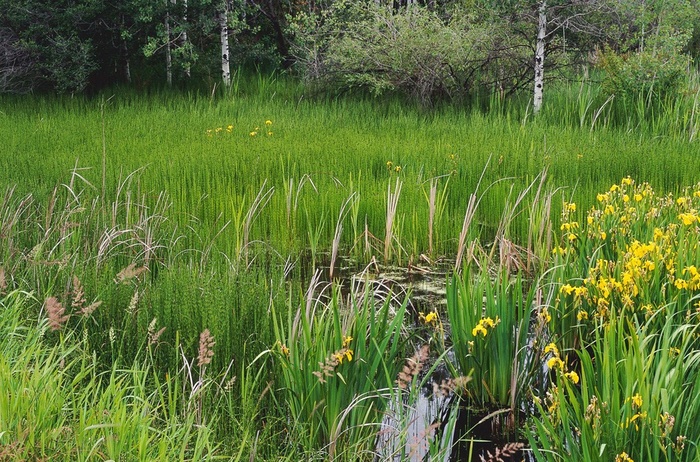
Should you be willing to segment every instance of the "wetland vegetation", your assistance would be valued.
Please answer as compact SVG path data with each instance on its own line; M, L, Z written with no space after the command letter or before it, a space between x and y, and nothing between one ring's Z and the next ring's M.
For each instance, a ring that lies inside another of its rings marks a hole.
M493 98L470 109L442 106L427 110L400 100L342 97L309 101L295 81L276 75L239 80L236 88L211 94L156 92L146 96L125 90L88 97L1 97L0 215L0 383L6 392L0 402L0 460L374 460L443 460L459 439L460 457L506 457L527 452L538 460L698 460L700 398L699 307L700 159L697 143L697 99L667 100L662 111L622 117L597 91L595 82L555 88L544 111L533 118L527 104ZM411 284L389 274L432 275L442 290L431 303L413 303ZM422 425L413 409L420 400L432 400L441 410ZM477 446L476 427L487 422L494 445Z

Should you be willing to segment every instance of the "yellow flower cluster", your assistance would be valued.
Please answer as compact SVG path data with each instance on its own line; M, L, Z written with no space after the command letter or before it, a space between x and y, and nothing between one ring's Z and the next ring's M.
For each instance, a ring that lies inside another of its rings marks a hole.
M629 456L626 452L623 452L615 456L615 462L633 462L635 461L631 458Z
M432 311L427 314L426 314L422 312L419 313L419 318L423 323L424 324L430 324L434 325L436 324L438 320L438 316L436 312Z
M547 367L551 370L558 370L562 372L563 376L575 384L579 383L579 375L574 371L568 371L565 362L561 358L559 350L555 343L550 343L543 349L543 354L546 356L551 354L551 357L547 361Z
M687 256L689 250L682 247L697 241L700 236L700 218L697 213L700 208L700 184L675 199L671 196L657 196L648 183L636 184L632 178L626 177L618 184L612 185L608 191L597 195L598 204L587 212L585 232L578 233L579 224L570 217L576 210L575 204L564 203L560 228L562 247L555 249L554 254L566 255L604 246L602 254L612 259L598 258L588 271L587 277L579 284L564 284L559 291L576 310L578 321L588 320L590 316L606 319L611 305L621 306L633 311L645 311L648 316L654 313L654 307L647 302L652 294L674 295L666 288L671 287L678 291L700 291L700 272L695 265L681 263ZM578 246L579 239L586 239L591 246Z
M399 165L394 165L394 163L390 160L386 162L386 164L387 170L391 173L396 172L394 173L399 173L402 171L402 167Z
M489 317L485 317L487 318L482 318L472 330L472 336L477 337L480 333L484 337L486 337L488 333L488 328L492 329L496 327L500 322L499 316L494 320Z
M265 121L265 128L267 136L272 136L273 132L271 130L272 121L268 119L268 120ZM260 130L261 130L259 126L256 126L253 131L252 130L249 134L250 137L255 137L259 134Z
M645 411L642 412L643 402L643 397L638 393L629 398L625 402L631 402L631 409L635 412L632 416L627 418L623 424L620 425L624 428L628 428L633 422L637 431L639 430L639 423L644 420L647 416L647 412Z
M205 133L208 137L212 137L216 135L220 135L224 133L228 133L228 134L232 133L234 127L232 124L228 124L225 128L223 127L217 127L213 129L207 129Z

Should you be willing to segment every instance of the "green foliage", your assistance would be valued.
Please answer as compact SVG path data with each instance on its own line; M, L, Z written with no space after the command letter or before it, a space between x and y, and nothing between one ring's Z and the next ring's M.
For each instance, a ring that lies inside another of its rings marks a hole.
M315 27L307 15L299 19L305 23L297 25L298 45L307 55L302 58L307 65L310 75L328 81L345 89L363 88L375 95L396 91L427 105L444 98L457 98L467 95L473 89L484 85L489 79L481 74L495 45L498 29L494 24L476 22L470 14L455 14L448 20L439 17L435 11L417 5L409 9L394 10L371 2L339 2ZM327 44L318 45L331 37Z
M620 56L610 49L600 54L600 59L598 66L606 73L602 85L603 91L610 95L614 94L618 97L632 101L639 99L646 101L646 105L657 103L667 97L682 91L685 86L688 64L688 58L672 51L666 52L652 52L648 51L637 53L627 56Z
M196 424L193 413L184 413L180 403L188 398L182 395L181 379L162 382L147 358L141 357L127 368L115 361L106 371L96 363L86 336L77 329L48 330L50 323L28 313L27 301L32 297L14 290L0 298L0 386L3 392L0 402L0 457L7 461L51 459L84 461L127 459L137 461L164 460L185 461L206 459L214 455L216 449L210 427Z
M379 288L372 289L369 281L364 289L350 292L346 306L336 287L326 304L319 300L313 280L304 301L295 309L290 306L285 317L282 313L273 312L277 342L270 353L274 355L282 380L284 401L291 413L292 423L289 433L298 436L307 453L322 451L332 460L336 452L350 448L354 451L370 450L382 415L399 371L400 362L405 356L407 342L403 326L406 310L405 302L399 306L392 306L392 296L377 304L374 297L380 293Z
M510 408L512 413L520 409L536 376L529 368L528 332L535 289L533 284L528 290L519 275L513 281L506 272L501 270L493 281L488 271L480 271L474 276L468 270L461 276L455 275L447 287L447 312L452 334L451 338L458 368L462 375L470 375L473 379L467 384L466 391L467 402L477 409L491 409Z

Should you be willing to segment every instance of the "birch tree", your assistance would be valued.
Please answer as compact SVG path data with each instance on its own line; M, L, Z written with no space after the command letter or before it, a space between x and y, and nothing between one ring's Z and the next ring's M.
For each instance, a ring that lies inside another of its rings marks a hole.
M221 65L222 79L225 86L229 87L231 83L230 60L229 34L228 21L229 6L227 0L223 0L220 5L218 14L220 33L220 45Z
M533 111L536 115L540 110L543 102L544 74L545 44L547 23L546 10L547 7L546 0L540 0L538 7L538 19L537 38L535 51L534 68L534 84L533 107Z

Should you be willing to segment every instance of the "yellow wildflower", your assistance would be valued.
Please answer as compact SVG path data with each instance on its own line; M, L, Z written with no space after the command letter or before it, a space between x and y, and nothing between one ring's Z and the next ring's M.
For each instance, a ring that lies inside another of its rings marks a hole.
M628 454L625 452L623 452L615 456L615 462L634 462L634 460L630 458Z
M566 284L562 286L560 290L560 293L565 293L566 295L570 295L574 292L575 288L571 285L570 284Z
M344 348L348 347L350 343L353 339L353 337L349 336L345 336L343 339L342 345Z
M633 409L641 409L643 403L643 399L641 395L637 393L629 399L631 400Z
M434 312L429 312L425 317L425 322L426 324L431 323L435 323L437 319L437 314Z
M483 327L484 326L480 323L473 328L472 332L472 336L477 337L480 332L484 338L487 334L487 330Z
M579 378L578 374L574 371L572 371L564 374L565 378L566 377L574 383L574 384L578 384L579 382Z
M269 127L270 126L272 125L272 121L268 119L268 120L265 121L265 125Z
M698 220L698 217L692 213L682 213L678 215L678 218L682 221L684 225L688 226L692 224Z
M486 328L495 328L500 322L500 320L497 316L495 320L489 317L481 319L475 327L473 328L472 333L473 336L476 337L480 334L485 338L488 332Z
M578 311L577 315L577 319L578 321L587 320L588 318L588 314L586 311L580 310L582 311Z
M558 357L552 357L547 361L547 365L550 370L553 370L558 368L562 370L564 369L564 362Z
M250 137L255 137L257 135L257 131L253 131L249 133Z
M559 352L557 347L555 343L550 343L545 347L544 352L546 354L550 352L551 352L556 356L558 357L559 356Z

